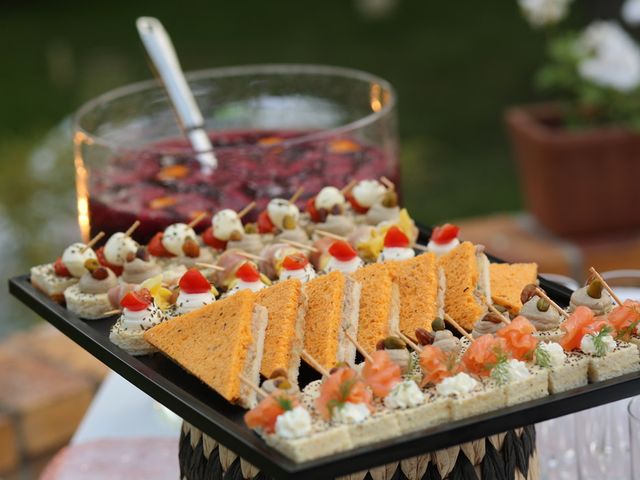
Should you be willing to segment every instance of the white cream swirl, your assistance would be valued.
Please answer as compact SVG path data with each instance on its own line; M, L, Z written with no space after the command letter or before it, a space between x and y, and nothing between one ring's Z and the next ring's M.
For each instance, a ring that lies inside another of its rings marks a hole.
M593 355L598 356L603 356L612 351L616 346L616 342L612 336L608 335L603 335L600 337L603 347L602 352L598 352L594 340L595 336L591 334L585 334L581 341L580 348L584 353Z
M289 279L297 279L304 283L316 278L316 273L311 264L307 264L301 269L292 270L282 269L279 274L279 280L283 281Z
M378 258L378 262L395 261L407 260L415 257L415 252L412 248L406 247L384 247Z
M333 409L332 422L340 424L354 424L361 423L369 417L371 413L368 407L365 403L358 403L344 402L343 404Z
M550 362L550 367L558 367L563 365L567 357L561 345L557 343L553 342L540 342L537 348L546 352Z
M326 272L340 271L346 274L350 273L354 273L356 270L364 265L363 260L359 257L355 257L350 260L346 261L342 261L332 256L331 257L326 267Z
M524 362L514 359L512 359L507 361L506 370L507 374L510 381L515 381L524 380L530 377L531 373Z
M443 379L436 387L436 391L441 395L447 396L448 395L461 395L469 393L475 389L479 382L469 375L463 372L460 372L454 376Z
M234 232L241 236L244 232L244 228L242 222L237 213L231 209L224 209L213 215L212 220L213 235L218 239L222 241L229 241Z
M428 251L433 253L437 256L443 255L449 252L458 246L460 242L458 238L455 238L444 244L437 243L432 240L429 241L427 247Z
M176 223L168 226L165 230L162 237L162 244L167 251L177 256L183 255L183 245L186 239L189 238L196 239L196 235L194 230L186 224L182 223Z
M237 279L233 284L232 288L230 288L226 294L227 297L238 292L242 290L250 290L254 292L257 292L261 290L266 287L266 284L259 280L251 282L243 281L245 280Z
M97 256L92 248L86 248L84 243L76 242L65 249L62 255L61 260L64 265L72 276L79 278L86 272L85 264L86 260L93 259L97 260Z
M121 327L126 330L135 331L146 330L160 323L164 320L164 316L161 310L154 304L150 304L146 309L138 311L134 311L124 308L119 321Z
M414 380L404 380L394 386L389 394L384 399L385 406L392 409L404 409L412 407L416 407L424 403L425 397L423 393Z
M212 303L215 301L215 297L211 291L200 293L188 293L181 290L176 301L177 311L179 315L182 315L190 312Z
M135 254L139 246L135 240L121 232L115 233L109 238L104 247L104 256L107 262L113 265L121 266L124 264L129 253Z
M293 439L302 437L310 434L312 425L311 417L308 411L304 408L300 406L296 406L291 410L286 411L277 417L275 427L275 432L277 436L287 439Z

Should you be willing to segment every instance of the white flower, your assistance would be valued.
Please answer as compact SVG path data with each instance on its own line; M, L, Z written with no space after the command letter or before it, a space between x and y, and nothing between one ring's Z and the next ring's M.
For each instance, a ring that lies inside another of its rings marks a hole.
M562 20L568 14L568 7L572 0L518 0L519 5L524 15L532 26L537 27L541 27L553 25Z
M612 88L619 91L625 92L635 89L640 83L640 50L633 40L615 21L596 21L587 27L579 41L579 47L585 55L578 67L579 74L585 79L601 86Z
M622 7L621 13L622 17L627 24L632 25L636 25L640 24L640 0L626 0Z

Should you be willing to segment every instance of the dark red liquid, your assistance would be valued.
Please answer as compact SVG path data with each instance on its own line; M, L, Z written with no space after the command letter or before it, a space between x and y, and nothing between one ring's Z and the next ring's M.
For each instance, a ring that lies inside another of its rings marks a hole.
M259 205L246 218L252 221L273 197L289 198L302 185L305 193L300 197L299 204L327 185L342 187L353 179L376 178L385 175L398 184L398 159L379 148L345 137L300 142L291 139L310 132L254 131L235 131L210 136L220 165L212 173L203 173L185 139L175 139L151 145L147 151L126 154L112 159L103 169L90 171L89 204L92 235L102 230L108 234L125 230L138 218L142 223L134 235L138 241L147 242L154 233L177 221L188 221L202 212L212 213L223 208L239 210L254 200ZM210 224L209 214L196 228L201 231Z

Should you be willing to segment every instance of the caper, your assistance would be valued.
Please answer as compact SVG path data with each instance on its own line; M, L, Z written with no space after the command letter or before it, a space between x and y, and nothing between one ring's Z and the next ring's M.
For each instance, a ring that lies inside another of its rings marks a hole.
M286 371L282 368L278 368L274 370L273 371L269 377L269 379L275 379L281 377L287 377L287 375Z
M587 292L588 296L592 298L597 299L601 298L602 295L603 285L601 281L597 279L595 279L589 284L587 288Z
M443 319L438 317L439 318L434 319L431 326L434 331L446 330L445 329L445 323Z
M84 265L85 268L90 272L92 272L100 267L98 260L93 258L88 258L90 259L85 260Z
M546 312L550 308L550 304L547 300L543 298L539 298L536 305L537 309L542 312Z
M423 328L418 328L414 331L419 344L424 345L432 345L435 339L435 335L431 332L430 332Z
M395 336L388 336L383 340L384 344L384 348L387 349L393 350L394 349L405 349L406 345L404 341L400 338Z
M296 228L296 219L291 215L288 214L284 216L283 221L283 229L286 230L292 230Z
M537 295L537 286L534 284L527 284L523 289L521 293L520 299L523 304L527 302L532 298Z
M244 225L244 229L246 234L253 234L258 233L257 225L254 223L248 223Z
M381 202L384 207L388 208L392 208L397 206L398 204L398 196L396 192L395 191L387 190L383 197L382 202Z

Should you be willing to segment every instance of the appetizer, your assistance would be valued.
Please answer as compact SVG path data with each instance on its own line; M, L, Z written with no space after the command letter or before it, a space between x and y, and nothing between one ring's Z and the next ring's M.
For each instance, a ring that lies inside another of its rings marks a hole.
M313 267L309 262L308 258L303 253L294 253L284 257L279 274L279 280L284 281L290 279L296 279L303 283L305 283L316 278L316 273Z
M215 296L217 292L215 288L209 282L200 271L195 268L191 268L180 278L179 285L179 292L170 316L176 316L185 314L193 311L212 303L216 300Z
M412 247L411 249L409 237L395 225L389 228L384 237L384 247L378 258L378 262L406 260L415 257L415 252Z
M98 319L106 317L105 313L109 312L112 308L108 295L109 290L118 284L117 276L108 268L101 266L97 260L87 260L87 272L83 274L78 283L71 286L64 290L64 296L67 308L74 313L82 318L89 319Z
M610 312L613 307L613 302L611 297L608 292L604 291L602 281L595 279L585 286L574 291L571 296L569 310L571 312L575 311L580 306L584 306L592 310L595 315L604 315Z
M427 246L429 252L433 253L439 257L450 252L457 247L460 243L458 236L460 228L455 225L447 223L441 226L436 226L433 230Z
M511 315L515 316L519 314L523 304L521 300L521 291L528 285L538 285L537 277L538 271L537 264L533 263L517 263L513 264L503 263L493 263L489 265L490 281L490 288L493 304L505 308Z
M253 292L256 292L261 290L267 286L266 280L260 273L254 263L250 261L244 261L235 271L235 279L230 283L229 288L225 295L226 296L232 295L243 290L249 290Z
M132 291L126 294L121 300L122 314L112 328L109 337L110 341L134 356L147 355L156 351L156 348L149 343L144 337L144 333L155 326L161 324L165 319L163 312L156 306L149 290L145 288L141 288L140 290Z
M358 214L362 215L366 214L373 205L381 203L386 193L386 188L382 183L374 179L372 180L361 180L352 188L347 196L347 199L351 205L352 209Z
M313 228L331 233L336 235L345 236L349 234L354 228L353 218L346 214L346 207L347 203L344 196L340 190L335 187L329 186L323 188L316 196L309 199L306 205L306 211L312 223Z
M331 272L338 271L347 274L352 273L364 265L364 263L352 246L347 242L343 240L335 240L331 245L328 250L330 257L326 267L326 272Z

